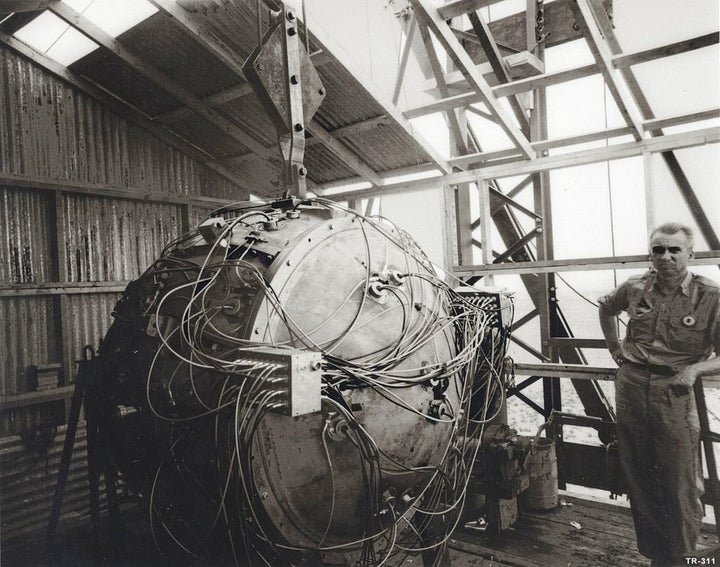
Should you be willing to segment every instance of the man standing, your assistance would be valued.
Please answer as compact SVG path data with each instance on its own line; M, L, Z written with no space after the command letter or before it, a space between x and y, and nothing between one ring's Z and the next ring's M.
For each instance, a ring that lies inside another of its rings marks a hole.
M698 376L720 373L720 286L711 280L687 271L688 264L693 255L693 235L691 229L678 223L666 223L653 230L650 236L650 251L653 269L640 276L633 277L600 300L599 317L608 348L619 367L616 379L617 433L621 465L626 477L640 553L653 559L651 565L686 565L682 555L694 552L703 513L700 497L702 493L702 475L699 466L699 423L692 388ZM629 316L626 338L619 342L615 318L624 310Z

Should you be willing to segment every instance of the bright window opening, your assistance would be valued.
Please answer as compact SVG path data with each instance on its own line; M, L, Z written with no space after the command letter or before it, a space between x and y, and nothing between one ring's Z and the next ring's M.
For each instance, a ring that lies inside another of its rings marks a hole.
M49 11L46 11L13 34L19 39L50 58L66 66L71 64L99 47L96 43ZM157 12L157 9L146 0L124 0L120 2L113 0L61 0L66 4L112 37L116 37Z

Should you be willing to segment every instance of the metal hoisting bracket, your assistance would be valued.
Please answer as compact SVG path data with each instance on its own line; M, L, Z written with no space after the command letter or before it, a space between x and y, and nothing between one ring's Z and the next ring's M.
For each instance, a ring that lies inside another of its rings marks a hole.
M325 95L325 91L319 76L300 40L299 23L294 11L284 6L277 12L272 12L272 21L259 46L250 54L243 67L246 78L276 128L283 164L283 179L286 197L293 194L301 198L306 197L306 169L303 164L305 145L305 122L315 114Z

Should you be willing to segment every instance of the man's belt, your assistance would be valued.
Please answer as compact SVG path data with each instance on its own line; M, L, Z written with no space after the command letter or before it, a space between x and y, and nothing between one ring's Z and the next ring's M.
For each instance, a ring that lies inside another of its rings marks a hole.
M671 366L661 365L657 365L645 363L639 363L625 359L622 364L635 368L645 370L652 374L660 375L665 376L673 376L677 374L678 370Z

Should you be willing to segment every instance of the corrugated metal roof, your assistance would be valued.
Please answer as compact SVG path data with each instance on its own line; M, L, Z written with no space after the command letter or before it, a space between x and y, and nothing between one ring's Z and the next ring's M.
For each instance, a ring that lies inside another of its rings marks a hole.
M118 37L118 41L129 48L146 63L151 65L187 88L197 96L203 97L236 84L237 79L226 65L220 61L192 37L168 21L164 14L158 13L137 25Z
M142 76L116 57L103 50L98 50L91 53L71 66L74 72L88 78L105 89L149 116L154 116L177 108L182 105L175 99L157 87L149 80Z
M217 106L217 109L240 125L244 129L274 151L274 147L277 139L277 131L272 125L260 103L253 93L245 95Z
M427 162L429 158L426 152L411 140L402 132L399 126L392 124L381 124L371 130L365 130L344 138L344 142L362 159L368 163L373 163L377 172L383 172L399 168L419 165Z
M351 169L338 157L322 145L317 144L307 148L305 155L305 164L312 179L318 183L324 183L332 181L336 179L342 179L358 175Z
M160 11L118 37L118 42L146 64L156 68L198 99L218 94L247 83L193 36ZM184 107L179 100L114 55L101 48L71 65L72 71L90 80L153 119ZM255 0L202 4L187 0L180 0L178 4L187 11L187 18L238 61L243 61L258 44L258 36ZM317 69L326 90L326 96L315 118L328 131L381 115L383 110L341 66L326 59ZM267 148L266 156L252 156L254 162L229 160L226 164L230 170L243 174L270 170L272 178L279 178L279 161L259 166L256 162L267 161L267 155L278 155L276 132L253 93L233 99L225 99L217 106L207 102L214 112L238 126ZM386 171L429 159L423 152L419 155L408 134L401 129L389 128L364 132L358 139L349 138L339 141L352 149L375 171ZM195 113L186 113L183 117L163 122L164 126L220 162L249 152L241 142ZM307 156L310 180L320 183L346 178L356 173L335 156L314 148ZM78 133L81 143L85 128L100 128L99 120L113 120L95 112L82 114L83 124L73 129L68 123L58 131ZM112 152L97 148L97 166L107 161L114 170L123 166L116 157L124 148L115 148ZM54 171L68 163L73 167L73 155L59 155L53 167ZM268 11L262 8L262 32L268 27ZM258 193L275 192L275 184L264 188L258 187ZM381 151L368 151L370 145L382 147ZM131 185L143 185L143 180L133 179ZM108 141L122 138L112 137Z

